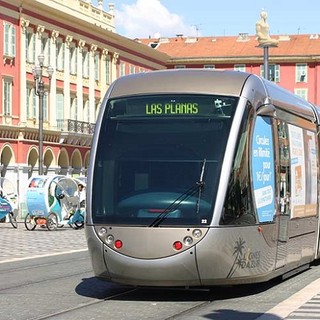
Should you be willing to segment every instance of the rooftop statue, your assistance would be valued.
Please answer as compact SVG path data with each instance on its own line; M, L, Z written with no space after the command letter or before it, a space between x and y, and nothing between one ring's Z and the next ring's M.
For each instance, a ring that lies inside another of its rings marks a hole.
M276 39L272 39L269 34L269 26L266 20L267 18L267 12L263 10L262 10L260 14L260 18L261 17L256 23L256 34L258 38L258 41L261 46L277 46L279 42L280 41Z

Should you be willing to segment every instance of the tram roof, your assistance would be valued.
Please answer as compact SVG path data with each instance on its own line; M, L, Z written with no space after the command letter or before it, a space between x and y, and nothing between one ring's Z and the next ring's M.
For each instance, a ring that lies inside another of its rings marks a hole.
M221 70L195 69L172 69L168 70L164 70L135 74L119 78L116 82L110 94L110 98L135 94L137 95L141 94L170 93L184 93L189 94L193 93L208 94L214 94L240 96L244 83L250 74L242 72Z
M242 72L232 70L202 69L190 69L187 68L183 69L177 69L161 70L144 73L134 74L122 77L116 80L111 87L109 93L109 98L123 97L131 95L154 94L168 94L172 93L191 94L213 94L231 96L242 96L244 87L249 77L251 86L260 90L264 88L262 93L269 102L283 109L290 110L290 112L315 120L315 114L313 105L307 101L297 96L285 89L271 82L250 73Z

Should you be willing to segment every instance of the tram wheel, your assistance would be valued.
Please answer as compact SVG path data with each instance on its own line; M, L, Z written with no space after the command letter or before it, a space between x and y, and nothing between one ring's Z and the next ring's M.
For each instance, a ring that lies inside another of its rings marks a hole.
M13 228L17 228L18 227L18 223L17 222L16 217L15 217L13 212L10 212L9 215L9 220L10 222L13 227Z
M53 231L57 230L58 226L58 218L56 214L54 213L50 213L47 218L47 227L49 231Z
M28 213L25 218L25 219L24 223L27 230L32 231L36 228L36 222L34 218Z

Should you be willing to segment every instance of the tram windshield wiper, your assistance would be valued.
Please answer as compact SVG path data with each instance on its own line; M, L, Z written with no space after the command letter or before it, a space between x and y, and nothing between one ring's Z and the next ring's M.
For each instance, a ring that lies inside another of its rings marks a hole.
M200 208L200 203L202 190L203 190L205 183L203 179L204 174L205 170L206 163L206 159L204 159L200 176L199 182L197 182L198 187L198 191L197 208L196 213L199 214Z
M205 184L203 180L204 172L205 171L206 159L204 159L200 176L199 181L197 181L195 185L192 186L183 193L177 198L165 209L161 212L159 214L156 218L148 227L158 227L166 218L169 214L177 209L185 200L198 192L197 206L197 210L196 211L198 215L200 208L200 201L202 190Z

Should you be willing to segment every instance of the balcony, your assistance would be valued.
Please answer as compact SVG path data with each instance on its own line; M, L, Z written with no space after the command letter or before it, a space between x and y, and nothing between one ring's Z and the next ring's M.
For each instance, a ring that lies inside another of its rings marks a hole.
M59 143L61 144L65 144L77 146L81 146L90 147L92 142L92 137L94 132L95 124L81 121L68 119L69 120L57 120L57 128L60 132Z
M57 120L57 129L61 131L73 133L80 133L84 134L93 135L95 126L95 124L81 121L68 119L69 120Z

